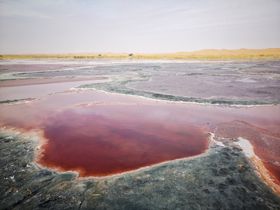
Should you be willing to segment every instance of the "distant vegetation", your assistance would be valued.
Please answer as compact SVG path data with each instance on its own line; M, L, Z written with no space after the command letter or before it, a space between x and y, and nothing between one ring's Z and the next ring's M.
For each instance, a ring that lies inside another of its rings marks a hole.
M234 59L238 60L243 59L280 59L280 48L271 48L269 49L249 49L227 50L218 50L212 49L204 50L189 52L165 53L153 54L131 53L102 53L104 54L96 53L70 54L6 54L0 55L0 60L7 59L102 59L100 58L109 59L162 59L195 60L229 60Z

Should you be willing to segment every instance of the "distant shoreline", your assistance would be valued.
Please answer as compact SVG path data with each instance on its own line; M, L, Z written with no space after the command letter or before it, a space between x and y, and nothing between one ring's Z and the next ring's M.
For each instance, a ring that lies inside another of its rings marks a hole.
M46 53L38 54L0 54L0 60L13 59L137 59L152 59L175 60L280 60L280 48L269 48L267 49L241 49L235 50L213 49L201 50L197 51L187 52L165 53L72 53L50 54Z

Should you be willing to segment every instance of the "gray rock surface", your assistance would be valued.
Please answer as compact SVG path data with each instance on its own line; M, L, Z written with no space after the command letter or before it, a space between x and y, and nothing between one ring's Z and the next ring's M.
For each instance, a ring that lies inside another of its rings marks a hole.
M76 174L70 172L66 173L60 173L38 167L33 161L36 149L37 141L35 137L1 131L0 137L0 163L1 167L0 178L0 209L196 209L255 209L279 209L280 203L280 198L271 191L258 177L243 154L239 149L228 146L224 147L215 146L204 154L196 158L177 160L141 170L115 176L100 178L78 178Z

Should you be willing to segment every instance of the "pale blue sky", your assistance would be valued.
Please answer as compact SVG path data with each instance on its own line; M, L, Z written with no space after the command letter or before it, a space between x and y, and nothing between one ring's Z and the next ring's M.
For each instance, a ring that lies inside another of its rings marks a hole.
M280 47L280 0L149 0L41 0L0 0L0 53L35 53L98 52L167 52L188 51L209 48L225 48L229 49L246 48L263 48Z

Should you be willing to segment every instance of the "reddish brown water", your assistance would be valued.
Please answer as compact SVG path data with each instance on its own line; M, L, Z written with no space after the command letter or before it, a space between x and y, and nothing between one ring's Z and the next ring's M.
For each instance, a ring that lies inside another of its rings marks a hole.
M217 136L225 137L234 138L242 137L247 139L251 142L254 147L254 150L257 155L261 159L265 166L271 173L276 183L280 184L280 145L279 124L274 127L274 129L270 127L270 129L265 129L266 126L264 124L263 128L252 125L242 121L235 121L228 123L224 123L218 126L216 132Z
M135 115L132 113L137 112L137 108L127 111L121 110L124 116L117 119L111 118L109 115L118 110L113 110L108 107L100 107L96 109L80 110L72 110L61 112L53 118L49 120L44 130L45 136L50 141L45 145L43 155L40 161L41 164L53 167L58 167L67 170L78 170L81 176L87 176L92 175L99 176L113 174L131 170L161 162L195 155L202 153L207 147L207 134L200 129L190 125L184 124L180 124L174 125L172 122L156 120L149 120L144 116ZM103 111L107 111L107 116L100 114Z
M280 106L240 108L217 106L207 106L191 104L184 104L161 102L115 94L106 94L102 92L90 91L82 92L68 92L45 96L41 100L26 104L0 105L0 125L28 129L41 129L47 141L44 145L38 160L40 164L63 171L72 170L79 171L81 176L104 176L132 170L170 160L202 154L208 146L207 131L215 132L216 135L224 137L237 137L241 136L249 140L253 145L256 153L279 182L280 142ZM37 90L30 88L29 93Z

